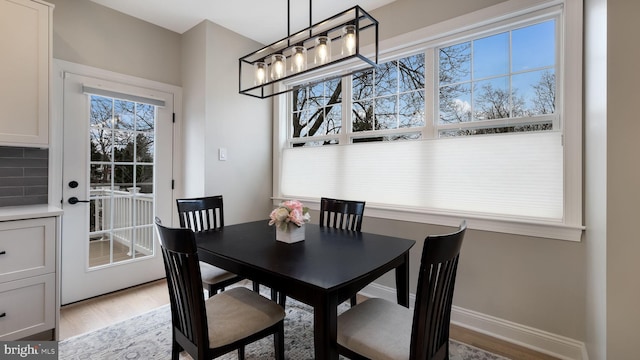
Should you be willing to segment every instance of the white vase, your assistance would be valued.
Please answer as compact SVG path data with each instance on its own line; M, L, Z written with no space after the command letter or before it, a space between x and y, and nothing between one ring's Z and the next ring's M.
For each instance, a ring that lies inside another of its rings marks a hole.
M294 224L289 224L286 229L287 230L282 230L278 225L276 228L276 240L288 243L293 243L298 242L304 240L305 236L305 224L299 227Z

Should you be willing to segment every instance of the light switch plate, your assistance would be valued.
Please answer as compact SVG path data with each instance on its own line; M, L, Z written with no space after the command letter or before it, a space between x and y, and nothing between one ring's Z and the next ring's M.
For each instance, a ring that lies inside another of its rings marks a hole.
M219 148L219 160L222 161L226 161L227 159L227 149L225 148Z

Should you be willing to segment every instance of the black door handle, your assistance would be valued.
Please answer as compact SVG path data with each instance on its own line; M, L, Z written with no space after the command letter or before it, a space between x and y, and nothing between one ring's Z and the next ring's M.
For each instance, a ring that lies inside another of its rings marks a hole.
M87 200L80 200L76 197L71 197L68 199L68 203L71 204L75 204L80 202L84 203L88 203L91 201Z

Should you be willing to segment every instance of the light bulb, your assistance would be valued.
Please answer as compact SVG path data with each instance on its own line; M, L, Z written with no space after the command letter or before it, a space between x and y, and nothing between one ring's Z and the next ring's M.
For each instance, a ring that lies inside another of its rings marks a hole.
M265 83L267 78L267 65L263 62L257 62L254 64L255 76L255 85L261 85Z
M286 74L285 60L285 56L281 54L274 54L271 58L271 73L270 75L272 80L277 80L285 76Z
M307 62L306 51L305 47L301 46L295 46L292 48L291 59L291 72L300 72L306 70Z
M315 42L315 52L314 63L318 65L327 63L331 61L331 40L326 36L319 36Z
M356 45L356 30L355 25L346 25L343 28L342 42L343 40L342 49L342 55L352 55L355 53Z

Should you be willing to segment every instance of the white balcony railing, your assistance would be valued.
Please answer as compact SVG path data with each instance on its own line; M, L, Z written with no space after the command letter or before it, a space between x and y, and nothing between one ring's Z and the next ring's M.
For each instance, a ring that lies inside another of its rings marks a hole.
M112 240L129 247L128 255L132 257L139 257L153 254L153 194L138 192L139 188L128 188L129 191L115 190L105 187L90 190L91 210L90 238L94 239L110 236Z

